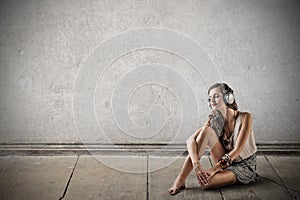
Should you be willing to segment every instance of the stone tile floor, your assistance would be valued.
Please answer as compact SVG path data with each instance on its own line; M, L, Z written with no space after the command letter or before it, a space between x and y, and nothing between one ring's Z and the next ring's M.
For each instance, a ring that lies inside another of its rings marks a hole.
M186 182L187 189L174 196L168 196L167 191L176 177L184 160L184 157L140 156L88 156L90 155L72 156L0 156L0 200L7 200L27 199L34 200L54 199L79 200L95 199L106 200L110 199L135 200L139 200L148 199L153 200L164 199L265 199L300 199L300 156L294 155L285 156L281 155L266 155L260 154L258 157L258 167L257 171L259 175L263 176L259 182L254 184L229 186L221 189L204 191L198 185L193 173L191 173ZM209 156L205 156L201 161L204 167L208 168L211 165Z

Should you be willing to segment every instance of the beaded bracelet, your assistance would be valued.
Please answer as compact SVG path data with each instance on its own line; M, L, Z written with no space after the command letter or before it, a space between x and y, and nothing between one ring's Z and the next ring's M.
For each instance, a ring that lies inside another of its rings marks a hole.
M225 169L232 164L231 156L229 154L225 154L218 162L220 163L222 169L224 170Z

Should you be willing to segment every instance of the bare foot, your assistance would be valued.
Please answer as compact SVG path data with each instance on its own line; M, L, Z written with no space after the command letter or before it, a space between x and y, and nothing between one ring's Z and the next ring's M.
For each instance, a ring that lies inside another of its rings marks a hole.
M175 184L170 188L168 190L169 195L173 195L171 196L175 195L181 191L179 190L184 190L185 188L185 184L184 184L180 186L176 186L176 184Z

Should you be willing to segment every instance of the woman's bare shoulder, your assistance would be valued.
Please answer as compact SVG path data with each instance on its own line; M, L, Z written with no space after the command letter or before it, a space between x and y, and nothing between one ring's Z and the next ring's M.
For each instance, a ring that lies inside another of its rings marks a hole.
M252 121L252 114L249 112L240 112L242 115L242 121L250 121L248 120Z

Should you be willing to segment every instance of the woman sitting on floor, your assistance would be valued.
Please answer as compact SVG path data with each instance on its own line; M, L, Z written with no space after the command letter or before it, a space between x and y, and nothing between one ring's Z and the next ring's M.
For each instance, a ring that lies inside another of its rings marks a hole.
M208 103L212 110L212 112L209 116L209 120L188 139L187 142L188 155L177 177L172 186L167 192L171 195L175 195L181 190L185 189L185 181L190 172L194 169L197 178L199 183L203 189L212 189L234 184L239 182L245 184L257 181L256 166L256 152L257 148L255 142L254 135L252 129L252 117L250 113L239 111L235 99L232 89L225 83L217 83L208 88ZM203 169L199 161L207 146L209 147L211 155L214 161L214 166L207 170Z

